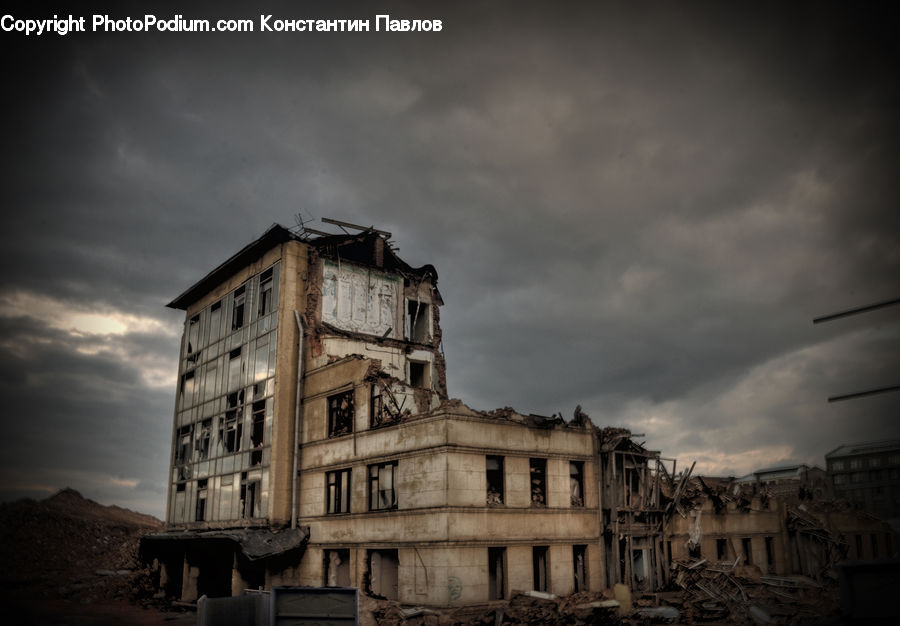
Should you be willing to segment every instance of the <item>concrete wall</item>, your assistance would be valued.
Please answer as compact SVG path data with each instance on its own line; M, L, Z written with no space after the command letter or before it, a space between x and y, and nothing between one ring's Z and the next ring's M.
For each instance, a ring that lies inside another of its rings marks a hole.
M489 574L488 547L506 547L506 563L504 595L508 599L514 591L525 591L533 588L532 561L532 545L516 544L510 545L485 545L457 546L404 545L395 547L400 562L397 574L399 602L436 606L461 606L489 601ZM287 584L319 586L324 583L324 555L328 549L346 549L342 543L308 547L300 567L271 577ZM574 587L573 544L552 543L548 545L548 564L549 592L560 595L572 593ZM351 585L363 589L366 578L368 551L374 549L392 549L384 544L349 547ZM597 569L596 546L588 545L587 579L590 589L600 590L594 581L598 578Z

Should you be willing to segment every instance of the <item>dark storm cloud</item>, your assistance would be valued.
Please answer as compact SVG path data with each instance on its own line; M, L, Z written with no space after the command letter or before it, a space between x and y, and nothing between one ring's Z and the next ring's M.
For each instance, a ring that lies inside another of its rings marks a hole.
M897 370L897 314L879 317L875 336L867 322L812 327L812 316L897 295L900 220L893 174L898 160L896 53L892 24L876 5L860 9L830 2L751 5L595 3L560 8L517 2L424 7L417 4L323 6L283 2L266 11L278 17L326 16L371 19L378 13L444 19L442 33L398 34L106 35L13 41L25 62L12 68L4 107L9 139L5 145L3 290L57 311L57 304L130 321L114 335L84 333L19 306L3 310L5 330L25 352L5 348L2 366L12 380L31 381L15 415L36 415L34 432L15 426L23 449L37 450L48 437L60 455L36 455L30 465L78 468L153 483L166 472L180 315L161 306L275 221L291 226L294 214L336 217L391 230L405 260L436 265L446 305L442 316L450 391L479 409L511 404L523 411L569 413L579 402L598 424L632 424L669 455L691 455L711 470L742 472L782 459L816 462L840 442L896 435L886 418L897 413L897 394L834 406L823 402L828 395L868 385ZM102 452L82 461L64 448L77 437ZM215 5L197 16L257 17L258 13ZM130 418L137 430L115 429L110 444L95 430ZM145 436L157 437L161 449L128 458ZM112 13L141 15L120 5Z

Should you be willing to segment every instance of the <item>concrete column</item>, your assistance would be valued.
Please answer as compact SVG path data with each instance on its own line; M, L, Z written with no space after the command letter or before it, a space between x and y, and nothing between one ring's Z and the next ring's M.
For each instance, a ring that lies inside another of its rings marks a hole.
M198 596L198 589L199 567L190 565L187 555L184 556L182 586L181 600L185 602L193 602L197 600Z
M231 581L231 596L240 596L247 587L247 583L243 578L239 570L237 555L234 556Z

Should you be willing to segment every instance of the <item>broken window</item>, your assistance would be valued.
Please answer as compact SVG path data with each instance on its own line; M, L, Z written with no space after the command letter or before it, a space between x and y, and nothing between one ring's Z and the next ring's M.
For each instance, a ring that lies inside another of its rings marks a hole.
M746 537L741 539L743 558L743 562L746 566L752 564L752 547L751 538Z
M232 309L232 317L231 330L238 330L244 326L246 294L245 293L245 286L240 286L234 293Z
M372 384L370 390L370 425L374 427L386 422L390 416L386 413L380 387L376 384Z
M328 423L329 427L328 434L329 437L334 437L350 433L353 429L354 407L354 390L353 389L337 394L328 397Z
M397 398L391 390L391 383L386 378L375 378L370 388L370 426L374 427L399 421L402 417L404 412L403 407L405 404L407 396L401 396L402 402L398 403Z
M260 275L259 297L258 308L258 316L260 317L265 315L271 311L273 306L273 271L270 267Z
M205 419L201 424L198 439L198 445L199 459L202 460L209 458L211 441L212 419Z
M397 498L395 484L397 461L393 461L387 463L369 466L369 510L388 510L397 508Z
M504 503L504 464L502 456L486 456L486 478L487 488L486 501L488 505L500 505Z
M490 600L500 600L505 598L505 574L506 549L503 547L488 547L489 597Z
M351 583L350 578L350 554L348 549L324 550L324 565L323 570L325 574L324 586L335 587L349 587Z
M409 378L411 386L423 388L429 388L431 385L430 366L429 362L409 360Z
M351 470L348 468L342 470L327 472L326 476L327 490L327 513L331 514L346 513L350 512L350 480Z
M239 394L235 393L229 395L227 399L228 407L225 416L220 425L219 437L225 453L232 453L236 452L240 449L242 434L243 418L243 408L241 404L243 400L243 391Z
M249 479L247 471L241 474L241 491L240 495L241 517L245 519L252 519L260 516L261 508L261 498L260 481L257 479Z
M530 480L531 500L532 506L546 506L546 459L534 458L529 460L530 468Z
M201 479L197 481L198 492L195 513L195 521L205 521L205 517L207 494L207 479Z
M251 447L259 447L264 445L265 419L266 400L260 400L253 403L252 408L251 443Z
M261 449L264 444L265 422L265 411L266 403L264 399L253 403L252 408L252 413L250 438L250 445L252 449L251 456L251 465L258 465L262 463L262 451Z
M200 323L200 315L198 314L189 319L188 327L186 353L186 354L190 355L197 351L199 347Z
M718 538L720 539L716 539L716 546L717 560L722 561L727 560L727 539L723 538Z
M192 370L184 373L181 380L180 389L181 401L180 406L183 408L190 406L194 403L195 395L195 372Z
M571 461L569 465L570 473L570 494L571 506L576 507L584 507L584 489L583 480L584 466L583 462Z
M414 300L409 300L407 307L407 337L411 342L424 343L428 342L429 332L429 326L430 308L428 304Z
M398 550L369 550L367 561L367 591L375 595L392 600L398 600L398 581L399 563Z
M186 425L178 429L176 437L176 443L175 464L178 465L191 462L192 452L192 437L193 429L192 425Z
M573 545L573 559L574 581L574 592L587 591L587 586L586 545Z
M548 592L548 546L533 546L533 588L537 591Z

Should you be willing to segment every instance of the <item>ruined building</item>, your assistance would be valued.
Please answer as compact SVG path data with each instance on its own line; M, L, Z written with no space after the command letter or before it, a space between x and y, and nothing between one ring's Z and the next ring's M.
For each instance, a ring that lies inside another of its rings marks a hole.
M379 596L417 605L456 606L508 598L512 590L539 590L561 595L584 590L599 591L622 581L636 590L652 591L671 583L673 561L696 539L697 549L727 557L742 548L780 573L791 570L786 551L791 532L804 534L802 508L793 530L785 525L790 518L784 506L754 502L752 514L713 516L714 504L691 495L690 470L676 475L676 462L644 448L624 429L595 427L579 407L572 419L519 414L510 408L481 413L447 397L437 271L429 264L415 269L398 257L383 231L344 224L351 232L331 235L307 229L294 232L276 225L202 278L168 305L186 312L176 396L165 531L144 538L143 557L157 564L161 586L169 596L188 601L276 585L353 586ZM748 543L720 543L728 533L745 533Z
M615 481L599 489L598 462L608 463L624 481L653 481L652 474L634 469L650 457L624 437L601 455L599 432L582 413L572 420L520 415L509 409L480 414L447 397L441 341L439 276L431 265L413 269L395 254L384 233L370 228L349 234L313 236L274 226L169 303L186 312L179 367L167 512L167 530L144 540L144 554L160 564L161 584L173 597L221 596L272 584L347 585L400 601L445 606L508 597L510 589L539 589L559 593L607 587L626 576L657 581L664 573L649 516L660 514L656 491L649 490L638 500L617 500L601 506L600 497L619 498ZM628 517L630 529L647 531L626 546L613 536L621 532L620 514ZM622 567L601 557L601 533L629 565Z

